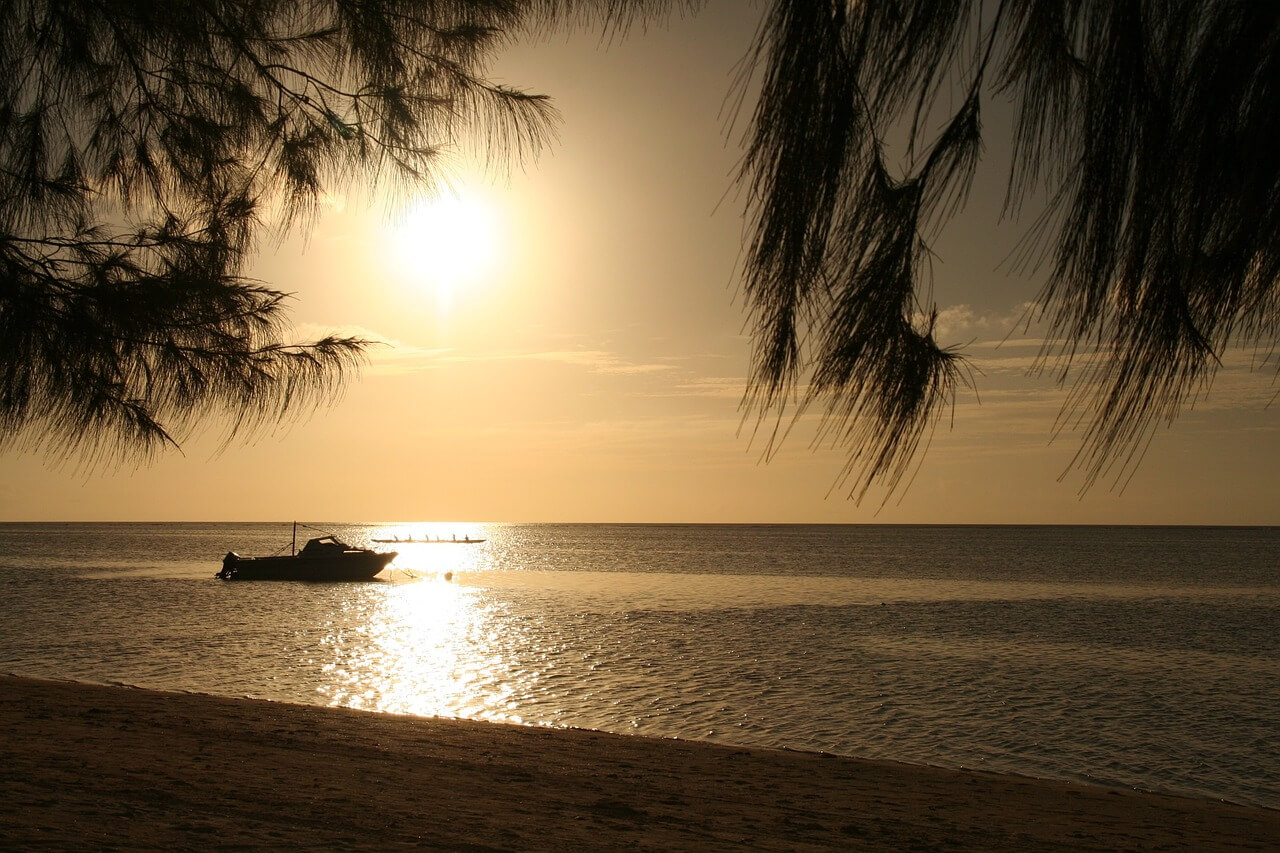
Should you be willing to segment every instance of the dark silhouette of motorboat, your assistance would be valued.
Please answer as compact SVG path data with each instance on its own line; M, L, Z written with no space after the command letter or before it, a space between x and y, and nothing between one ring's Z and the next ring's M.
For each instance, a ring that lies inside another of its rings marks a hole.
M226 580L358 581L370 580L381 571L397 556L396 552L379 553L369 549L355 548L330 535L309 540L300 551L287 556L247 557L230 552L223 558L222 568L215 576ZM296 525L294 543L296 547Z

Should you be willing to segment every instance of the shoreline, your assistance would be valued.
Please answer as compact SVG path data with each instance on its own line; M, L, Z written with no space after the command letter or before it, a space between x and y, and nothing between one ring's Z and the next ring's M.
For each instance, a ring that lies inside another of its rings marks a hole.
M544 850L620 848L680 850L928 849L1274 849L1280 845L1280 810L1067 782L838 756L579 730L390 715L355 710L0 675L0 845L6 849L170 848L177 846L319 847L370 850L396 845L457 850Z

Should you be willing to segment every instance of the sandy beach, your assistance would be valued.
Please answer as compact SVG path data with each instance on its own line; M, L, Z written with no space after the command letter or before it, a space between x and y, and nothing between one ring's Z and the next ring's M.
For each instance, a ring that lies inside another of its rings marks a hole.
M298 847L374 850L397 846L457 850L639 849L643 850L818 849L1144 850L1275 849L1280 845L1280 811L1090 786L822 755L578 731L391 716L347 710L0 676L0 848L14 849Z

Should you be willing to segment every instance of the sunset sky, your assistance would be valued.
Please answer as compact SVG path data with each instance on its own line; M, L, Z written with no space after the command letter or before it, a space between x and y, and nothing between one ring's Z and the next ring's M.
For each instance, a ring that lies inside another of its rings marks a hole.
M1280 416L1272 374L1249 352L1229 353L1211 395L1156 438L1143 464L1122 494L1100 484L1081 499L1078 473L1060 479L1078 445L1070 432L1051 441L1064 394L1052 377L1027 374L1040 342L1018 324L1038 280L1010 273L1006 259L1021 232L998 218L1004 191L1000 109L986 114L987 160L968 206L935 241L934 289L943 343L966 344L978 390L958 397L952 424L942 423L911 487L885 504L877 491L857 506L836 483L844 453L811 446L812 424L801 423L768 465L739 410L749 358L737 273L743 239L742 201L732 182L746 116L732 129L725 96L756 28L759 6L720 0L696 17L676 20L609 45L587 31L519 44L501 55L494 75L505 83L552 95L563 119L558 140L540 157L504 176L460 160L457 197L389 212L386 199L353 189L335 194L308 238L264 245L251 275L296 295L293 314L300 339L338 328L386 341L337 405L220 454L216 428L146 466L93 473L14 453L0 457L0 520L210 520L1055 523L1280 523Z

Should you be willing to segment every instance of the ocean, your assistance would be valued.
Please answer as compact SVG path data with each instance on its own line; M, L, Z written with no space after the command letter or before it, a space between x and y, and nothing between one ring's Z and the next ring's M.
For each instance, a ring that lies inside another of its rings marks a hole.
M1280 808L1280 528L984 526L423 524L314 524L357 545L392 537L484 538L485 542L381 545L400 554L378 581L356 584L228 583L213 578L226 551L258 556L289 549L290 524L0 524L0 671L24 675L358 708L392 713L469 718L832 753L1099 783ZM300 527L298 541L323 534Z

